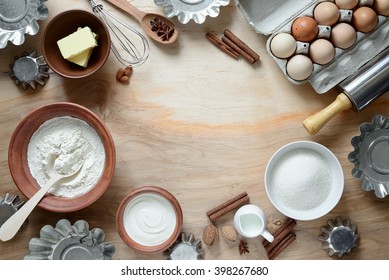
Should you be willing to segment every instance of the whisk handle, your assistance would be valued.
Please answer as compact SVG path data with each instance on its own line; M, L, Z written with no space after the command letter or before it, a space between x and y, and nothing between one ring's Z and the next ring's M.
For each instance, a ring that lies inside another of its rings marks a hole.
M105 0L133 16L135 18L136 18L138 22L142 22L143 17L147 14L139 10L134 6L131 4L126 0Z

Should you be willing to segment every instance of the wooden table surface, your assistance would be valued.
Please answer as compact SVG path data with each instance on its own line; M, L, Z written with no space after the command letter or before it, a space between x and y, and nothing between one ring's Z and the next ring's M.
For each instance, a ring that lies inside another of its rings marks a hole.
M119 84L115 79L116 70L121 66L112 53L102 69L90 77L80 80L65 79L52 72L44 87L25 91L15 85L9 77L9 65L16 56L33 49L40 51L40 40L45 26L52 17L65 10L78 8L90 10L87 0L68 0L65 7L60 0L51 0L45 3L49 10L49 17L40 23L41 30L37 36L27 36L23 46L10 45L0 51L0 128L0 194L10 193L19 195L24 199L12 180L8 166L7 155L10 138L19 121L33 109L52 102L65 101L80 104L94 111L108 126L116 145L117 163L113 180L108 190L98 201L85 209L72 213L55 213L36 208L30 216L28 225L10 241L0 244L0 259L21 259L29 252L28 243L31 238L38 237L41 227L47 224L55 225L58 220L65 218L73 223L80 219L86 220L92 228L102 228L106 235L105 240L114 244L117 249L113 259L166 259L162 254L145 255L134 251L123 243L116 230L115 218L118 205L127 194L136 188L147 185L161 186L175 195L181 205L184 216L183 231L201 239L204 227L210 223L205 213L218 204L244 191L248 193L251 202L263 208L268 220L268 227L271 232L286 218L271 205L264 188L264 173L267 162L276 150L287 143L298 140L313 140L328 147L339 159L345 175L345 189L340 202L328 215L312 221L298 221L295 229L297 238L277 259L329 259L318 238L321 226L326 225L326 221L339 215L350 218L357 226L361 237L359 245L346 259L389 259L389 205L361 189L361 181L350 176L353 165L346 157L353 149L350 143L352 137L359 134L359 124L370 121L375 114L389 115L389 96L383 96L359 114L352 111L343 112L329 123L318 135L310 136L301 125L305 118L324 107L334 100L338 92L334 90L322 95L317 94L309 84L298 86L288 81L266 50L266 36L256 34L246 21L233 0L216 18L209 18L201 25L195 23L181 24L174 18L180 33L178 42L172 46L162 46L150 40L151 53L147 63L135 69L129 85ZM261 62L251 65L242 59L234 60L212 45L204 38L207 31L221 37L225 27L230 29L261 55ZM260 238L248 240L250 254L239 255L237 244L227 242L221 238L212 247L205 246L205 259L266 259ZM161 7L156 6L152 0L133 0L132 4L145 11L163 13ZM105 2L105 7L126 20L128 24L141 30L136 21ZM216 222L218 227L232 223L233 212Z

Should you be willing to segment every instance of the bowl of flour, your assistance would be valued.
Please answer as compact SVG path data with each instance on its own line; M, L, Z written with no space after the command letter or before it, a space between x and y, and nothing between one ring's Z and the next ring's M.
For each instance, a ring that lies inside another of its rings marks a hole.
M299 220L312 220L323 216L331 211L338 203L342 195L344 187L344 176L342 168L336 156L326 147L318 143L310 141L298 141L287 144L273 154L267 165L265 172L265 186L267 194L274 207L286 216Z
M66 102L59 102L46 105L31 112L18 124L11 138L8 156L9 168L14 181L19 190L28 198L32 197L55 173L72 174L77 171L74 175L59 181L50 188L47 194L41 201L38 206L44 209L55 212L71 212L79 210L88 206L97 200L107 189L112 179L115 167L115 148L112 137L108 129L98 116L88 109L80 105Z

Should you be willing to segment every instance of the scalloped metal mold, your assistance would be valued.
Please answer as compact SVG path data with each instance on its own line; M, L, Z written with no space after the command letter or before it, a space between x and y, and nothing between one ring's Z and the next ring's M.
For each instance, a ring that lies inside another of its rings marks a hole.
M6 220L7 220L22 207L25 202L20 199L18 195L14 195L7 193L3 196L5 197L0 197L0 226L2 226ZM28 223L27 222L27 218L25 222L24 224Z
M25 34L36 35L39 31L39 25L36 21L46 19L48 15L48 10L43 3L47 0L2 0L0 7L0 49L6 48L8 41L12 42L15 45L20 45L24 43L25 39Z
M184 24L188 23L192 18L197 24L201 24L205 21L207 16L213 17L217 17L220 12L220 6L227 6L230 2L230 0L154 0L155 4L164 8L164 14L169 18L177 16L179 21Z
M116 250L113 244L104 242L105 236L104 232L99 228L95 228L89 231L89 226L87 222L83 220L78 220L72 225L67 219L63 219L58 221L54 229L51 225L45 225L40 232L40 238L32 238L29 243L29 247L30 253L23 258L26 260L111 260Z
M346 254L350 254L353 249L357 246L357 243L360 237L357 231L357 226L351 223L351 220L348 218L343 219L339 216L332 220L327 220L327 226L321 227L321 235L319 236L319 240L322 241L322 249L327 251L328 255L332 257L335 256L339 258L343 257Z
M196 240L192 233L187 236L185 233L181 233L180 237L176 241L173 245L164 252L164 254L169 256L167 260L199 260L204 259L204 251L202 248L202 244L201 240Z
M25 90L29 88L36 89L38 85L45 86L45 81L49 76L49 67L46 62L42 55L39 57L36 51L32 51L31 53L24 52L20 57L15 57L14 62L10 66L11 70L10 77L16 85L21 86Z
M373 118L372 123L365 123L361 124L360 129L361 134L352 138L351 143L355 150L348 155L348 160L355 165L351 173L353 177L361 179L362 183L362 189L366 191L370 191L374 190L375 195L379 198L383 198L389 194L389 119L381 115L375 115Z

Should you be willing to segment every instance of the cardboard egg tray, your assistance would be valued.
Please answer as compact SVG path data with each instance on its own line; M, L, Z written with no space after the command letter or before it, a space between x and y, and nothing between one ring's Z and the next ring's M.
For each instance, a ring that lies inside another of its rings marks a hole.
M326 92L354 73L362 66L373 58L389 46L389 17L378 15L378 23L374 30L368 33L357 32L357 39L353 46L347 49L342 49L335 47L335 57L331 63L324 65L314 64L313 72L308 79L301 81L297 81L292 79L287 75L286 66L288 59L281 59L274 56L270 50L270 43L273 37L279 33L291 33L291 28L293 21L299 17L306 16L313 17L314 8L320 3L329 0L302 0L298 1L286 0L274 0L270 1L262 0L238 0L238 6L250 25L252 26L257 33L269 35L267 42L267 50L274 59L288 80L295 84L301 84L309 82L317 93L321 94ZM339 22L351 23L353 10L340 10ZM295 54L308 54L309 47L309 43L301 42L297 41L297 46ZM319 26L319 34L316 38L330 38L331 26ZM364 0L360 0L357 7L362 6L368 6L372 7L374 1Z

